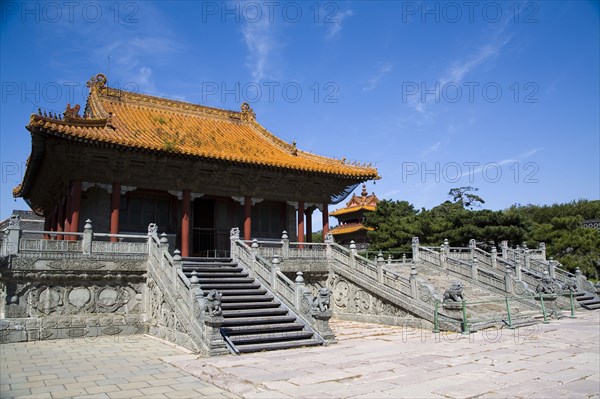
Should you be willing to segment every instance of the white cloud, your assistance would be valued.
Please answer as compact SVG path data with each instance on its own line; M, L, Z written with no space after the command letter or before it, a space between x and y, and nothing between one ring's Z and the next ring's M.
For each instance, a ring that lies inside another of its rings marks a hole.
M372 90L378 86L379 82L393 69L393 65L389 63L384 63L386 64L381 65L375 75L367 81L366 87L363 87L363 92Z
M245 21L242 27L243 38L248 50L247 65L250 69L252 76L255 81L260 81L272 74L272 70L273 62L271 58L273 50L279 46L275 38L274 31L274 25L266 18L262 18L256 22Z
M339 34L342 29L342 24L345 19L353 15L353 11L350 9L340 12L336 13L336 15L331 17L331 22L325 21L325 23L329 24L329 28L327 33L325 37L330 40L334 38Z

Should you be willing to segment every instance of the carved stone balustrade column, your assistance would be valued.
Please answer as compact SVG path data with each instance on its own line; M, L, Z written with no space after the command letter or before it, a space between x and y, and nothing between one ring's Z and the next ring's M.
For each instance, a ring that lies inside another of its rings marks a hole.
M5 236L6 242L4 245L6 245L6 255L14 255L18 254L19 250L19 243L21 235L21 220L19 215L14 215L10 217L6 237ZM0 306L4 306L3 304Z
M334 242L333 235L330 233L329 233L325 236L324 237L324 242L326 245L326 250L325 248L327 258L331 258L332 254L332 245Z
M474 239L470 239L469 242L470 258L471 262L474 260L475 256L476 240Z
M502 240L500 246L503 259L508 260L508 241L506 240Z
M256 270L256 261L258 254L259 245L257 239L253 239L251 244L252 258L252 263L250 266L252 271L255 272Z
M546 246L544 242L540 242L542 243L539 243L539 250L541 251L541 255L543 260L546 261Z
M237 260L236 245L236 241L238 241L240 232L239 233L239 228L232 228L230 231L230 255L233 260Z
M439 257L440 267L443 269L447 269L447 259L446 248L443 243L440 247Z
M477 257L474 257L472 262L471 263L471 274L472 278L476 281L478 281L478 276L479 262Z
M300 310L301 302L305 289L305 282L303 277L303 273L299 270L296 274L295 283L295 306L297 310Z
M389 254L387 260L387 264L390 265L391 265L392 261L392 256L393 255Z
M419 258L419 238L417 237L413 237L412 240L411 246L412 245L413 262L418 262Z
M83 254L86 255L91 255L92 253L93 230L92 223L90 219L87 219L85 222L82 242L82 246Z
M522 267L520 259L516 259L515 262L515 278L520 281L522 278L522 270L521 272Z
M383 266L385 262L382 252L381 253L381 250L377 256L376 264L377 262L377 280L381 283L383 283Z
M287 233L288 232L284 230L282 233L282 255L283 259L285 259L289 258L289 237Z
M412 263L411 268L409 279L410 287L411 291L411 295L413 299L418 299L418 295L417 278L418 273L416 269L416 264Z
M160 244L161 250L164 254L168 253L169 248L169 244L168 239L166 235L167 234L163 232L160 237ZM161 267L165 267L165 265L164 261L165 257L161 256L160 258L161 262Z
M575 271L575 275L577 286L578 287L581 289L583 287L585 287L584 283L587 279L583 275L579 267L577 267Z
M554 279L556 278L555 267L555 262L551 256L548 261L548 272L550 277Z
M524 265L527 270L530 270L530 250L526 247L525 246L524 253Z
M271 261L272 265L271 272L271 277L270 286L273 287L276 280L276 272L280 270L279 267L280 261L279 257L276 253L274 256L273 254L273 258Z
M450 256L450 247L448 239L444 239L443 245L446 258Z
M353 240L350 242L349 251L350 249L349 264L350 268L353 269L356 267L356 262L355 257L357 253L357 248L355 243Z
M491 266L494 269L498 268L497 267L497 250L495 246L493 248L492 246L490 258Z
M173 261L174 264L172 278L173 288L175 289L177 288L178 274L178 270L182 271L182 264L183 264L182 260L181 253L177 248L174 252Z

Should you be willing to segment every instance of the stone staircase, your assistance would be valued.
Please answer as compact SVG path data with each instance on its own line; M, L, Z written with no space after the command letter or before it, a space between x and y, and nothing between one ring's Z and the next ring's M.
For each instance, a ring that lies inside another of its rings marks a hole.
M467 315L472 331L489 327L500 327L508 324L505 296L475 284L467 279L422 261L417 267L419 279L434 287L440 297L456 280L462 284L464 298L467 304ZM522 326L537 323L537 319L541 317L539 310L531 306L511 300L510 308L513 327ZM442 305L440 309L440 315L451 318L463 319L461 312L447 312ZM403 266L396 266L398 273Z
M575 292L574 297L578 302L581 307L588 310L596 310L600 309L600 299L598 295L594 295L588 292L583 291Z
M222 294L221 307L225 321L221 328L221 332L231 351L236 354L261 351L293 348L307 346L321 345L324 341L308 327L301 319L297 317L280 301L257 280L248 273L245 269L230 258L183 258L183 271L188 278L196 277L205 296L212 290L216 289Z

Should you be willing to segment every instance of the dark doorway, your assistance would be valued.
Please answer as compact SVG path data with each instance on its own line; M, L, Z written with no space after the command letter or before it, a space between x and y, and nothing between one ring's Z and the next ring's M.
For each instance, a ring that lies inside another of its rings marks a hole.
M215 235L216 231L215 226L215 201L212 199L199 198L194 201L193 206L193 235L192 252L193 256L198 256L209 257L217 256L215 253Z

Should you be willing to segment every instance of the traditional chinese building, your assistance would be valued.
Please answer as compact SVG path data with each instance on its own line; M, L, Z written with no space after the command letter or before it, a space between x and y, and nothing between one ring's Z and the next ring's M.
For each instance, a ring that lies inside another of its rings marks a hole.
M354 194L350 200L346 203L346 207L332 212L331 215L338 219L339 225L329 231L334 237L336 242L343 245L346 245L353 241L357 244L364 244L368 243L367 232L373 228L365 227L363 223L365 213L375 211L379 200L374 193L368 195L365 184L362 184L362 191L360 196Z
M32 149L22 183L14 189L14 196L23 198L35 212L45 217L45 230L66 233L60 239L76 239L68 232L81 232L86 218L94 221L94 231L112 233L145 232L149 223L154 222L168 235L183 256L202 255L211 250L226 250L229 246L229 230L238 226L243 230L243 237L279 238L285 229L293 240L303 242L310 237L312 213L317 207L322 211L324 237L328 230L328 204L332 198L358 183L379 178L377 170L369 165L351 164L343 159L327 158L303 151L275 136L257 122L253 110L246 103L236 112L130 92L108 87L106 77L99 73L88 82L89 94L83 114L79 114L80 107L68 105L63 115L43 112L32 115L27 126L32 138Z

